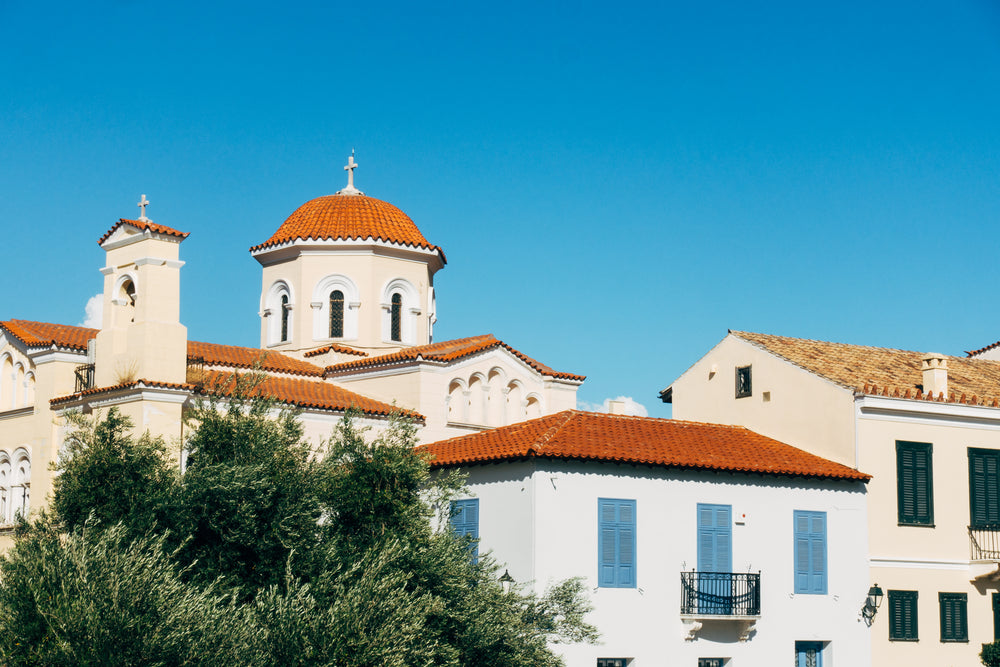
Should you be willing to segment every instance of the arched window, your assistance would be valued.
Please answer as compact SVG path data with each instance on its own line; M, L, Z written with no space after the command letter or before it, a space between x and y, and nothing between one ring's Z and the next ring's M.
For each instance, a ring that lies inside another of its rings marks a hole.
M394 293L391 299L391 341L402 341L402 295L398 293Z
M14 408L13 399L13 391L14 375L13 364L10 356L5 355L0 362L0 411L2 411Z
M263 319L262 344L269 346L278 345L290 341L295 332L295 323L291 316L296 304L295 294L286 280L277 280L269 288L263 298L261 314Z
M281 321L280 342L284 342L288 341L289 327L289 318L290 312L288 294L281 294L281 311L280 315Z
M14 390L13 397L14 401L12 405L13 409L25 406L25 374L23 365L18 363L15 368Z
M344 335L344 310L345 302L344 293L338 289L330 293L329 304L330 315L329 328L329 336L332 338L342 338Z
M412 283L402 278L397 278L387 282L382 291L382 341L410 345L426 343L426 327L418 333L418 325L421 313L419 293Z
M26 450L20 449L15 455L15 463L13 477L11 507L12 511L11 518L18 515L27 517L30 507L30 494L31 466L29 457Z
M115 315L114 322L119 326L124 322L134 322L136 301L136 288L134 279L130 274L125 274L118 279L117 287L113 292L112 305L115 310Z
M10 522L10 517L11 479L12 469L8 454L5 452L0 452L0 524L6 524Z

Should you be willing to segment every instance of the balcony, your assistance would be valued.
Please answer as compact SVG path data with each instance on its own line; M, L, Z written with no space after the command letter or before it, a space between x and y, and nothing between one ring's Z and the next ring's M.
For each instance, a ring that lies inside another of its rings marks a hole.
M968 530L970 542L970 573L972 581L993 582L1000 581L1000 524L984 524L976 526L970 526Z
M686 627L688 640L693 640L706 622L733 622L739 627L739 641L746 641L754 630L756 622L760 616L760 573L698 572L681 572L681 618Z
M75 370L75 386L74 393L78 393L94 387L94 381L95 365L93 363L77 366Z

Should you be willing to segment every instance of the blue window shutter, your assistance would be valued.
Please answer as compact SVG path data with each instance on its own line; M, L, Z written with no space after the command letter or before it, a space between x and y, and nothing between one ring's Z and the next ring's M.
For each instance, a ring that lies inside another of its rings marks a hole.
M697 508L698 520L698 551L697 558L699 572L732 572L732 520L731 505L698 504Z
M827 543L826 512L801 511L795 510L793 514L794 532L794 592L808 594L827 594Z
M636 587L636 512L636 500L598 499L598 585L602 587Z
M450 522L453 532L462 537L469 537L475 540L479 540L479 498L452 501ZM474 561L478 556L478 544L473 544L470 550Z

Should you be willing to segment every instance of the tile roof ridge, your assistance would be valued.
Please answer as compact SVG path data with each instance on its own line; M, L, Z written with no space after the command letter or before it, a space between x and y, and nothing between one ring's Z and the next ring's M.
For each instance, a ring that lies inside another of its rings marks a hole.
M534 442L530 442L525 451L525 455L529 456L539 454L546 444L550 442L563 427L576 417L580 416L582 413L574 409L569 409L549 416L553 419L553 424L542 433Z
M141 220L124 218L120 218L105 234L101 236L97 243L101 245L120 227L127 224L143 231L147 230L165 235L178 237L182 240L187 238L191 234L148 220Z
M821 344L865 349L907 353L910 354L925 354L923 352L898 348L831 341L818 339L805 338L775 334L735 330L729 329L728 333L732 334L750 343L760 345L744 336L759 336L768 338ZM951 358L963 358L953 355L942 355Z
M50 405L55 405L79 398L111 392L143 387L173 389L195 392L199 388L193 383L174 383L140 378L135 380L102 387L94 387L70 394L53 398L49 400Z
M966 351L967 358L973 358L977 355L991 350L996 348L1000 345L1000 341L997 341L981 348L974 350L970 351Z

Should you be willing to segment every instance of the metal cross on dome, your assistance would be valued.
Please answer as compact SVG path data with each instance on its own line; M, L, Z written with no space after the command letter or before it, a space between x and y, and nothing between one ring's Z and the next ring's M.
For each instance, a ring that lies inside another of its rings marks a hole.
M149 220L146 216L145 210L147 205L151 203L146 199L146 194L142 194L140 202L137 204L140 209L140 215L138 219L140 221L144 221L144 222Z

